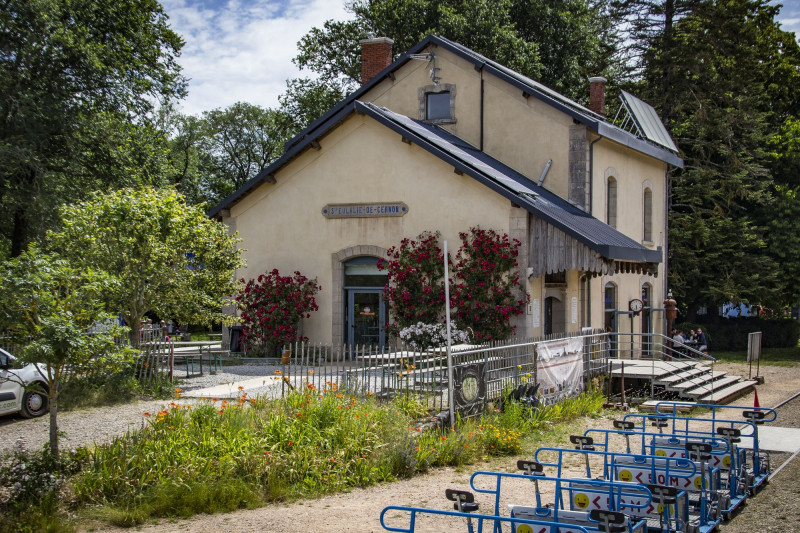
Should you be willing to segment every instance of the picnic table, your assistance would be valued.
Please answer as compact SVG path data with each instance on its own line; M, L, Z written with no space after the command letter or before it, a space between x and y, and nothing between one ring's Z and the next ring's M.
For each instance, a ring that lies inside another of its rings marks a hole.
M227 354L228 350L222 350L220 343L216 341L176 341L172 342L171 367L172 370L176 361L185 365L187 377L195 374L195 363L199 368L199 374L203 374L203 363L205 361L210 372L216 373L222 370L222 356Z

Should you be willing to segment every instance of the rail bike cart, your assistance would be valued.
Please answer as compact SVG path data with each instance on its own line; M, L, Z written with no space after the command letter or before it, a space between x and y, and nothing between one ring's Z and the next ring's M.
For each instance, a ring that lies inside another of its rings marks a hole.
M587 528L590 532L598 530L598 522L608 521L601 531L613 531L623 533L646 533L647 527L645 520L630 518L631 510L643 511L654 505L653 495L648 488L640 485L602 480L561 478L547 477L542 474L542 466L534 462L521 460L516 464L523 473L479 471L471 475L470 484L473 491L494 495L494 514L499 516L501 512L501 497L503 482L523 481L534 485L535 505L508 505L512 517L545 521L551 523L566 523ZM555 495L552 502L542 503L541 485L553 486ZM522 526L512 528L513 533L548 533L551 529L543 528L529 530ZM571 529L559 529L565 533Z
M726 439L731 447L730 464L725 464L725 456L719 457L723 461L720 466L725 475L734 478L729 484L742 481L751 494L755 494L758 488L766 481L770 471L770 453L761 449L759 443L758 428L761 424L774 422L777 418L777 412L770 408L752 408L740 406L697 404L696 407L707 409L709 412L689 417L678 415L678 402L660 402L655 405L655 414L627 414L622 420L634 422L634 431L647 431L648 424L655 425L666 435L678 438L695 439L704 436L720 437Z
M615 430L591 429L585 430L584 435L592 438L594 448L603 451L611 451L616 444L624 439L626 453L631 453L633 448L634 453L659 457L688 458L686 447L688 442L698 442L707 443L710 447L710 456L707 461L710 467L720 469L720 486L716 493L718 507L724 518L728 517L734 510L746 500L747 490L744 474L744 451L734 447L735 435L739 430L734 428L721 428L726 435L717 437L702 434L691 437L670 435L657 432L635 431L633 421L617 420L614 424Z
M456 531L454 524L460 519L465 521L467 533L501 532L503 524L510 524L514 533L593 533L597 532L620 533L627 530L616 529L615 525L620 519L617 513L596 513L589 526L578 525L548 520L480 514L478 504L474 500L474 495L467 491L446 489L446 498L454 502L453 511L403 506L388 506L382 510L380 517L381 526L388 531L404 533L415 533L418 516L436 516L444 518L449 522L446 531ZM407 522L402 526L387 525L387 513L408 513ZM485 524L489 527L484 530Z
M578 446L574 449L543 447L534 453L534 461L546 468L553 468L556 472L555 477L564 477L565 461L571 459L585 462L585 478L630 482L647 486L670 487L678 492L655 490L665 498L669 497L670 513L676 522L674 529L668 530L690 533L706 533L714 530L722 519L718 501L719 469L709 467L707 463L710 447L707 443L689 443L694 458L675 458L594 450L592 437L574 435L569 439ZM660 531L663 514L656 506L639 512L631 510L633 518L643 518L648 520L648 529Z

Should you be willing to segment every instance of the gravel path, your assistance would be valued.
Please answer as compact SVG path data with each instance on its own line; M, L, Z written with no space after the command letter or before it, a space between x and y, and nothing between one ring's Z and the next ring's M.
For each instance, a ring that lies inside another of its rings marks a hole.
M126 404L60 412L58 417L59 429L63 434L61 442L65 448L74 448L86 444L106 442L129 430L142 427L145 421L144 412L156 412L167 407L171 400L142 400ZM49 436L49 419L47 415L37 419L26 419L17 415L0 417L0 455L15 448L34 449L48 442ZM233 367L226 367L226 372L217 374L208 374L187 379L177 376L180 380L178 386L185 391L189 391L227 383L231 383L254 377L272 375L277 367L261 365L242 365ZM197 400L180 399L181 404L197 403Z

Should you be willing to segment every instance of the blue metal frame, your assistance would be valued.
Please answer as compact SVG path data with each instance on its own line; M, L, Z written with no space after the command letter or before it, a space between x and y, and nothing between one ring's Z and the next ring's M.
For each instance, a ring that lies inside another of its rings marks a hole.
M693 439L708 436L716 437L718 428L735 428L741 430L741 438L753 438L753 447L751 452L735 445L732 456L743 462L736 465L738 473L742 467L747 471L746 480L748 489L753 492L766 481L769 474L769 452L760 452L758 434L758 424L774 422L777 418L777 412L770 408L752 408L744 406L738 406L703 404L696 404L695 407L710 409L710 415L688 417L679 415L678 409L686 406L684 402L660 402L655 405L655 414L643 414L631 413L624 416L623 420L639 420L637 431L646 432L648 422L666 418L671 427L665 435L680 436ZM740 419L723 418L723 413L742 414L755 411L762 413L764 418L757 423L744 418Z
M587 521L589 512L579 508L574 509L572 492L590 493L608 497L608 510L623 512L622 508L633 509L648 509L653 503L652 494L645 486L606 480L564 478L535 475L486 471L477 471L470 477L470 487L477 492L494 495L494 514L500 517L501 510L500 499L503 479L520 479L537 483L537 489L535 493L536 505L530 509L536 512L543 512L542 517L551 516L555 522L567 522L571 519L558 514L565 510L563 491L568 493L570 511L579 511L586 514ZM551 482L555 484L555 500L552 506L543 506L538 488L538 482ZM481 477L495 478L493 489L487 489L476 486L476 479ZM628 532L640 531L645 520L635 520L629 517L632 513L628 512L629 519ZM645 503L627 503L623 502L624 497L646 498Z
M747 492L742 485L742 475L745 458L744 450L740 450L732 446L731 442L721 437L701 434L692 436L676 435L642 431L632 431L616 429L611 430L599 429L589 429L584 432L584 436L589 436L593 438L595 448L600 448L604 451L608 451L610 447L610 438L614 435L625 436L628 453L631 453L630 437L639 438L637 453L657 457L687 458L685 446L687 441L709 443L712 447L711 455L715 462L709 464L710 467L718 468L720 472L720 488L729 491L729 501L719 501L723 516L731 513L746 500ZM595 438L600 435L601 439Z
M489 522L495 528L500 527L504 523L510 523L515 530L517 525L527 524L537 526L545 526L548 533L564 533L568 530L578 533L593 533L601 530L594 528L588 528L564 523L491 515L444 510L440 510L405 506L388 506L382 510L380 517L381 526L388 531L404 533L414 533L416 525L417 514L425 514L460 518L464 518L467 522L467 533L483 533L484 522ZM408 528L402 528L388 525L385 521L385 514L391 511L400 511L410 513L409 524ZM472 520L477 521L477 530L473 527ZM454 531L451 527L448 531Z
M683 516L696 519L699 533L705 533L713 530L722 519L722 515L712 516L712 497L720 482L720 474L718 469L708 468L688 459L612 452L583 449L570 449L547 447L541 447L534 453L534 460L546 467L553 467L557 469L557 477L562 477L562 465L566 454L580 454L584 456L586 464L586 477L609 480L630 481L638 483L676 486L680 479L683 485L676 488L686 491L688 497L684 499ZM603 462L602 473L592 473L589 459L594 456L602 458ZM557 462L542 461L542 455L556 453ZM631 479L619 479L626 470ZM643 471L647 473L646 479L637 479ZM696 479L700 480L699 490L690 488L696 486ZM694 502L690 502L693 496L697 498ZM641 471L636 475L631 471Z

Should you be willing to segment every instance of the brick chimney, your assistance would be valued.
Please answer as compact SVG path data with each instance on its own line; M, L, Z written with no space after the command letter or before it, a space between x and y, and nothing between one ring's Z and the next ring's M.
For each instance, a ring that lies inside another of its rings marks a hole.
M362 85L365 84L385 68L392 63L392 46L394 41L387 37L371 37L360 41L362 48L362 56L361 77Z
M598 76L589 78L590 86L590 100L589 109L601 115L605 116L606 112L605 103L605 85L607 81L606 78Z

